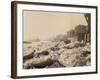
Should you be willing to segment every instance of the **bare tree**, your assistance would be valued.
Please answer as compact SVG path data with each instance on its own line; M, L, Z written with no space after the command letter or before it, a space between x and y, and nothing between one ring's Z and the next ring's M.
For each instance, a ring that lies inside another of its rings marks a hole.
M86 40L90 42L91 34L91 24L90 19L91 21L91 15L87 13L88 14L84 14L84 16L87 22L88 26L88 32L86 36L88 39Z

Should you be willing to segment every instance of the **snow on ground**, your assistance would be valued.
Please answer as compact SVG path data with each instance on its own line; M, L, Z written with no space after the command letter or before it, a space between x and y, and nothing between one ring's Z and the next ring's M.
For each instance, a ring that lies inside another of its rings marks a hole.
M88 43L84 44L86 43L75 41L68 44L64 43L64 41L41 41L39 42L33 42L30 44L24 44L24 49L23 60L24 58L23 67L24 69L28 69L41 68L47 68L54 67L52 68L59 67L70 67L85 66L90 66L91 64L91 53L90 44Z

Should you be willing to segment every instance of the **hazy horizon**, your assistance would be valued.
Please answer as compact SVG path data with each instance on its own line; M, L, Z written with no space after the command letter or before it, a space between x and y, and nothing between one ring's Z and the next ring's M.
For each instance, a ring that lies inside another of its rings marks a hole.
M24 11L23 14L24 12L24 17L23 15L24 20L23 23L24 21L23 25L24 23L24 27L23 31L24 29L24 35L23 33L24 37L24 41L27 41L32 40L38 38L42 40L44 40L57 36L55 35L59 35L67 33L67 31L68 31L75 28L75 26L79 25L79 24L83 25L87 25L87 23L84 17L84 14L72 13L65 13L55 12L51 12L35 11Z

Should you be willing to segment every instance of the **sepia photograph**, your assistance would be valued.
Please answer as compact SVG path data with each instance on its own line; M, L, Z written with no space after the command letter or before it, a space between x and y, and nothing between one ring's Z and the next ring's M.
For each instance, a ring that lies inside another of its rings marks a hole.
M17 1L13 1L11 4L11 32L11 44L12 48L11 53L11 77L14 78L26 78L37 77L58 76L69 75L90 74L96 74L97 72L97 6L76 5L62 4L46 3Z
M90 32L91 27L90 23L91 15L87 13L71 13L57 12L39 11L29 11L25 10L27 11L23 11L23 49L24 47L23 56L23 68L26 69L46 68L51 68L70 67L87 66L91 66L91 30Z

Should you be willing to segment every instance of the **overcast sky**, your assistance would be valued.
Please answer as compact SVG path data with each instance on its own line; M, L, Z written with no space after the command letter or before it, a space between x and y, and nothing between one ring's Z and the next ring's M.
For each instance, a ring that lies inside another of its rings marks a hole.
M24 11L24 17L23 15L24 22L23 20L24 24L23 22L24 26L23 24L24 30L24 35L23 33L24 37L24 41L32 40L36 38L40 38L41 40L45 40L49 38L53 37L57 35L67 33L67 31L68 31L75 28L75 26L79 25L77 24L87 25L87 23L84 17L84 14L72 13L65 13L55 12L51 12L35 11Z

